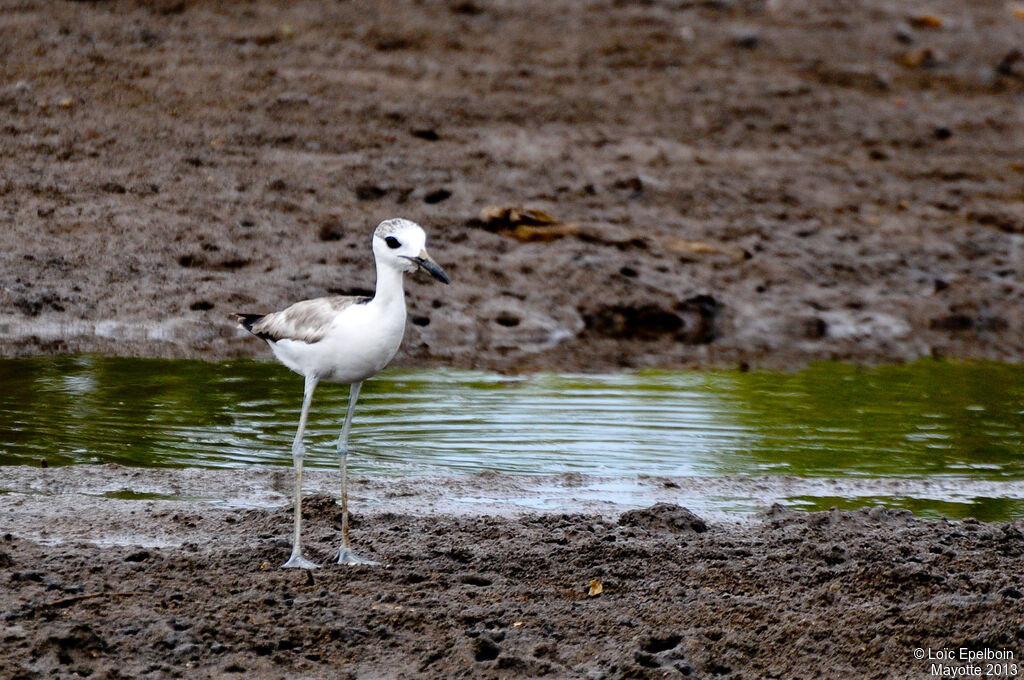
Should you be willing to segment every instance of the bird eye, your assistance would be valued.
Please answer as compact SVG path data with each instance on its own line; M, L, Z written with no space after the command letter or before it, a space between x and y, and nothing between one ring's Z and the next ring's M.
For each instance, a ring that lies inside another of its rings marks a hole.
M392 249L398 249L401 245L400 241L396 238L392 236L385 237L386 244Z

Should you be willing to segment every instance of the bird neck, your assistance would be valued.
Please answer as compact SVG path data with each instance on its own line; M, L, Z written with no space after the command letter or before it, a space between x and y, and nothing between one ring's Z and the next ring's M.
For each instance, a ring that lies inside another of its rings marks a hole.
M376 270L377 278L373 303L386 307L396 303L404 306L404 277L403 272L397 270L392 267L378 263Z

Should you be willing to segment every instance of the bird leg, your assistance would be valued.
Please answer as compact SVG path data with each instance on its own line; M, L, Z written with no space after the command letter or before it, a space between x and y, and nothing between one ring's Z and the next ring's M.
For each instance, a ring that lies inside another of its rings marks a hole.
M306 424L313 393L320 379L314 376L306 376L304 388L304 397L298 427L292 447L292 453L295 472L294 529L293 546L291 556L281 568L293 568L312 569L320 566L303 556L301 544L301 511L302 489L302 469L305 450L303 441Z
M374 561L357 555L350 549L347 486L347 474L348 440L351 424L362 383L361 381L351 384L350 391L349 403L341 434L339 438L337 447L340 461L342 492L341 500L342 510L342 526L343 542L338 554L338 563L350 565L363 564L378 564Z

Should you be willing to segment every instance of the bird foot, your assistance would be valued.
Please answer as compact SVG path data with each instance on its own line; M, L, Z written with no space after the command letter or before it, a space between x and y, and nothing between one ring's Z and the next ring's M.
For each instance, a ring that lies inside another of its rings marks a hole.
M301 553L293 552L289 559L281 568L315 569L319 567L319 565L304 557Z
M358 555L347 548L344 547L339 550L338 559L338 564L353 566L358 565L379 565L377 561Z

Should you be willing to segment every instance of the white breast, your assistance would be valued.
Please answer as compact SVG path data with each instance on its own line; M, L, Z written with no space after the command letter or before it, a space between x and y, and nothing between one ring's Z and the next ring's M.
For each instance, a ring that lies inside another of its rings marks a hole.
M375 301L349 307L335 319L327 333L318 342L310 343L299 340L283 339L269 343L275 356L288 367L303 375L316 374L320 379L333 382L350 383L367 379L381 370L393 359L401 344L405 330L406 314L404 299L397 299L386 305Z

